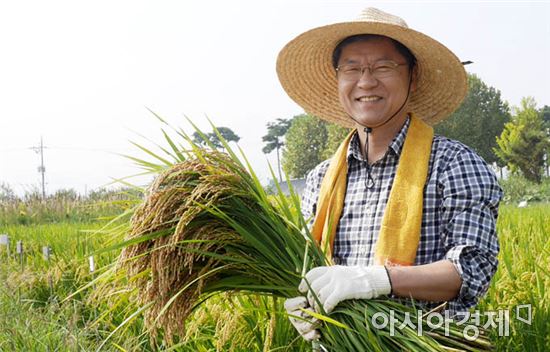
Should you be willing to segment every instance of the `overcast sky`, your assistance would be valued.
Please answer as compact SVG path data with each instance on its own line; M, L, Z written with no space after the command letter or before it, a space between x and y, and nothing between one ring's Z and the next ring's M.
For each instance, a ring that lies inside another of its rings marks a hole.
M268 175L266 159L275 164L275 155L265 156L261 151L267 122L300 114L303 110L288 98L280 86L275 71L276 55L285 44L300 33L317 26L354 19L364 7L373 6L402 17L411 27L437 39L455 52L460 59L475 61L467 70L480 76L487 84L500 90L503 98L512 105L518 105L523 96L533 96L539 105L550 105L550 2L404 1L369 2L365 1L115 1L31 1L0 1L0 183L9 183L19 194L40 184L39 157L31 148L44 138L47 192L52 193L61 188L73 188L81 192L107 184L112 179L139 172L133 164L115 153L142 155L128 140L143 141L139 135L161 142L160 125L146 109L152 109L172 123L189 131L184 114L205 129L207 115L216 125L231 127L241 138L240 144L265 182Z

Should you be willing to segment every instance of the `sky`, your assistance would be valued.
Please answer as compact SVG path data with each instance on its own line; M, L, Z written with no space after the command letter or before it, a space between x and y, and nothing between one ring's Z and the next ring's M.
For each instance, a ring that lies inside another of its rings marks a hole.
M285 94L279 83L275 70L276 55L286 43L303 32L322 25L353 20L366 7L373 6L403 18L411 28L422 32L445 44L463 61L474 61L466 71L477 74L486 84L500 90L503 99L513 106L519 105L522 97L533 96L539 106L550 105L550 1L299 1L207 1L100 0L90 1L19 1L0 1L0 183L8 183L19 195L40 185L39 156L34 150L43 138L46 187L48 195L63 188L72 188L82 193L107 185L113 180L141 172L132 162L120 155L146 157L130 141L153 147L152 142L162 143L161 126L148 109L158 114L175 126L191 132L186 116L205 130L209 130L207 116L215 125L230 127L241 137L240 145L265 184L269 176L267 163L276 164L275 152L267 156L261 152L267 123L279 118L290 118L304 111ZM134 183L145 184L149 179L137 178Z

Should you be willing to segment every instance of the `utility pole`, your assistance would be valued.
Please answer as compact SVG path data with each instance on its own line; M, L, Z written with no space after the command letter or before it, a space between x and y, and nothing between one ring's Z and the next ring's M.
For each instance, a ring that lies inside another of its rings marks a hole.
M38 168L38 172L42 173L41 174L41 178L42 182L41 181L42 191L42 199L46 199L45 186L45 170L43 152L44 148L42 136L41 135L40 144L38 147L31 147L35 152L40 154L40 158L41 162L40 166Z

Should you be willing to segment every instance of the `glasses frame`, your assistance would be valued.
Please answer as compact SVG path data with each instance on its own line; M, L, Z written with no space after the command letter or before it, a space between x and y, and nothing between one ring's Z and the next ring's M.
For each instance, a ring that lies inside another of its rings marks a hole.
M348 64L340 65L335 68L338 78L347 81L357 81L361 79L367 70L371 76L377 79L379 79L391 77L399 71L395 70L400 66L408 66L408 63L397 63L392 60L380 60L372 64L362 65L352 64ZM387 63L392 69L392 71L386 72L381 77L381 73L377 73L371 67L381 63ZM345 77L342 69L346 67L353 67L360 68L360 74L356 77Z

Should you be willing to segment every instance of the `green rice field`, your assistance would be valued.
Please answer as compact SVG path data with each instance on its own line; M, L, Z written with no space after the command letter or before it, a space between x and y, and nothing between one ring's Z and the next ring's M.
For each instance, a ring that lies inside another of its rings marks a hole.
M182 351L303 351L309 348L297 335L288 323L280 300L251 295L237 294L216 296L194 313L184 335L169 348L160 341L152 340L145 331L143 319L139 316L124 325L125 319L138 307L128 294L128 300L120 299L125 293L116 292L116 299L99 294L94 285L87 285L113 262L118 254L117 249L94 254L95 272L90 272L89 254L112 245L110 238L100 230L106 221L74 221L49 224L19 224L14 220L11 225L0 225L0 234L10 234L10 250L9 257L5 245L0 246L0 351L154 351L159 350ZM478 307L481 313L492 312L509 315L508 337L503 329L499 335L498 327L489 330L496 351L550 351L550 204L539 204L521 208L510 205L502 205L498 225L501 248L499 268L488 293ZM51 257L47 261L42 252L43 245L51 247ZM16 244L19 240L23 242L23 257L16 254ZM524 321L518 320L518 311ZM528 309L532 316L527 320Z

